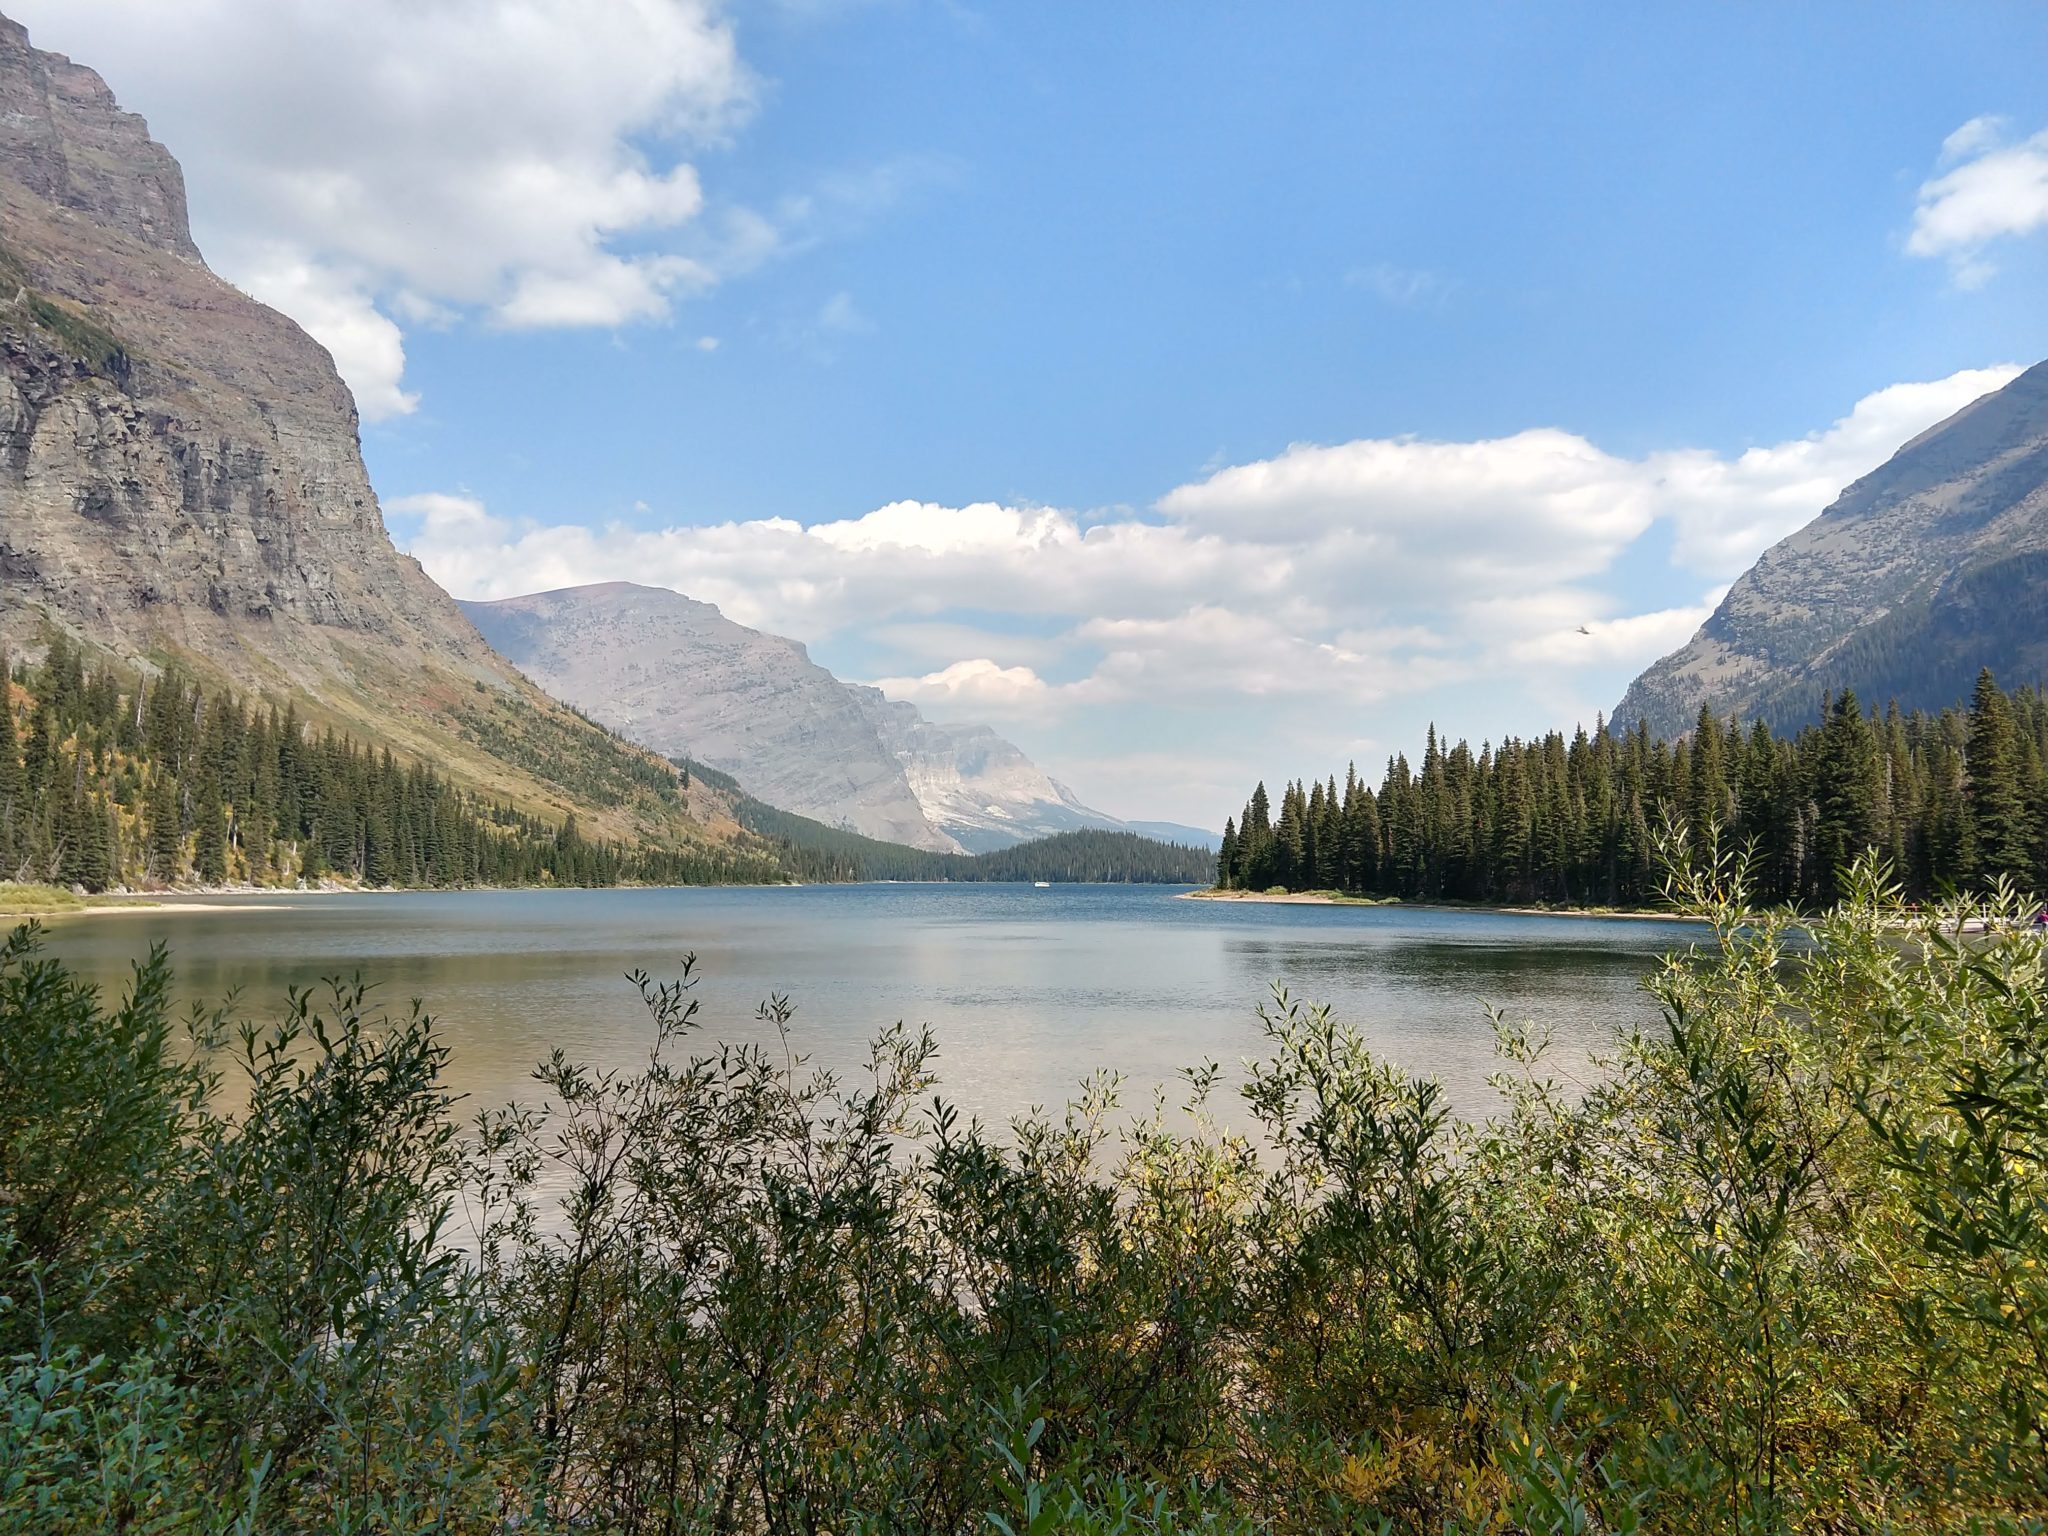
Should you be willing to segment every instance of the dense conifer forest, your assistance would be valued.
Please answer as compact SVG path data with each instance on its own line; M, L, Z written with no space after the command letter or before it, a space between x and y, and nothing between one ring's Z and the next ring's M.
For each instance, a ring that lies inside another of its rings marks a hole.
M1659 836L1669 826L1747 853L1758 898L1821 907L1838 899L1840 872L1865 848L1883 855L1912 897L1988 888L2003 877L2033 892L2048 888L2048 701L2033 687L2004 692L1985 670L1969 706L1939 712L1866 711L1850 691L1835 696L1818 722L1787 738L1702 713L1692 734L1673 743L1605 728L1472 748L1430 732L1418 770L1402 755L1390 760L1377 790L1351 770L1344 781L1287 784L1275 807L1262 783L1226 829L1216 875L1224 888L1314 890L1406 899L1614 906L1653 904L1660 893Z
M559 824L460 791L423 764L400 762L386 749L304 726L293 707L259 706L169 673L148 680L89 665L80 651L58 638L37 668L0 666L9 695L0 713L0 878L84 887L87 891L187 883L273 885L332 878L374 886L577 885L783 880L789 876L772 848L627 848L581 834L572 815ZM681 780L641 788L681 796Z

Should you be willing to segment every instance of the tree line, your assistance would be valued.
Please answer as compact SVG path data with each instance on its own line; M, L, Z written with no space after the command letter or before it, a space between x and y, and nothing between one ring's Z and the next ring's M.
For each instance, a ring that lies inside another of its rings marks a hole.
M2048 890L2048 702L2037 688L2003 691L1985 669L1966 709L1866 711L1849 690L1831 699L1820 720L1787 737L1702 710L1692 733L1673 742L1653 738L1645 725L1619 733L1608 726L1472 748L1429 731L1419 769L1402 754L1390 759L1377 790L1350 768L1344 782L1289 783L1274 807L1263 782L1226 828L1215 877L1225 889L1327 890L1372 897L1483 902L1634 906L1655 903L1662 888L1659 835L1672 828L1745 852L1759 898L1817 908L1839 899L1843 871L1867 848L1884 856L1911 897L1984 889L2004 878L2027 890Z
M1113 829L1079 829L977 854L940 853L879 840L776 808L745 794L730 776L691 762L685 770L736 793L739 824L777 844L783 864L801 880L823 882L874 881L1045 882L1058 883L1199 884L1212 878L1214 860L1208 851Z
M0 711L0 878L80 886L88 890L187 883L276 885L332 877L373 886L576 885L783 880L788 876L771 848L633 848L581 834L573 814L557 823L460 790L425 764L400 762L390 750L302 722L294 705L253 704L228 691L207 689L175 672L144 679L88 664L81 650L58 637L37 667L0 665L7 696Z

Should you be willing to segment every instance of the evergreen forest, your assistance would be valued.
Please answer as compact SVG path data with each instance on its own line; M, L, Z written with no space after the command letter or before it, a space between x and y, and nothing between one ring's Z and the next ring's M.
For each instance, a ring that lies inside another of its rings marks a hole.
M373 886L573 885L784 881L787 872L771 847L629 848L581 834L572 815L557 823L460 791L426 765L401 763L387 750L303 725L294 707L258 707L170 672L148 679L89 664L80 650L57 638L38 667L0 665L8 697L0 713L0 879L83 887L88 892L186 883L274 885L331 878ZM686 791L677 779L631 788L676 799Z
M9 696L0 713L0 880L79 887L88 892L194 884L286 885L330 879L374 887L411 887L904 881L1201 883L1213 872L1209 853L1112 830L1083 830L974 856L932 853L863 837L754 801L728 775L684 760L673 770L622 747L593 761L589 743L489 737L494 750L520 759L542 778L618 804L646 796L681 810L693 781L720 791L736 808L743 834L731 844L656 848L584 836L572 815L558 823L461 791L424 764L399 762L389 750L303 725L294 707L258 706L170 673L148 680L91 664L60 637L37 667L0 665Z
M1606 727L1471 748L1430 731L1419 767L1396 755L1376 789L1351 769L1343 782L1288 783L1275 807L1263 783L1226 827L1216 882L1227 889L1309 891L1429 901L1631 907L1655 904L1660 896L1659 840L1672 830L1743 853L1757 898L1818 909L1839 899L1844 870L1866 849L1883 856L1914 900L1949 891L1983 891L2006 879L2022 890L2048 891L2048 701L2039 689L2001 690L1989 670L1980 673L1970 704L1937 713L1865 710L1851 691L1833 697L1820 720L1787 737L1701 712L1694 731L1674 743Z

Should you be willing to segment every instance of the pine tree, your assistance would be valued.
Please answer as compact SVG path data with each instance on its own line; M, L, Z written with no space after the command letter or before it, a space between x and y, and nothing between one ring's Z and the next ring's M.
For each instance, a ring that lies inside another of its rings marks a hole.
M146 866L150 876L161 881L175 881L183 874L184 848L180 797L177 784L168 767L159 765L152 772L145 817L147 827Z
M1987 667L1977 679L1970 715L1967 765L1969 805L1974 847L1974 865L1969 874L1976 883L1984 887L2004 877L2025 886L2031 882L2033 860L2019 747L2010 708Z
M193 808L196 834L193 858L195 873L201 882L210 885L225 884L228 874L228 836L227 815L217 781L209 778L204 780L196 794Z
M26 818L26 780L21 760L12 702L11 672L4 650L0 650L0 879L13 875L19 856L19 829Z
M1821 733L1813 774L1811 798L1814 806L1813 860L1808 879L1814 897L1823 904L1832 904L1841 894L1841 876L1858 855L1874 843L1877 832L1878 765L1875 739L1852 691L1845 690L1832 705Z

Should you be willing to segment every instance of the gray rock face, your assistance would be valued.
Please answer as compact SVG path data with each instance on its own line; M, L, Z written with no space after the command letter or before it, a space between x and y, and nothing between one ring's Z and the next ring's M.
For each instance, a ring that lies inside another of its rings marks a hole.
M1903 707L1939 707L1962 699L1980 667L1990 665L2007 685L2040 682L2048 659L2048 437L2048 363L2042 363L1904 445L1888 462L1851 486L1820 516L1767 551L1738 582L1688 645L1650 667L1632 684L1612 717L1619 727L1644 720L1667 737L1691 729L1700 706L1789 728L1813 717L1824 693L1850 687L1867 703L1897 699Z
M147 245L196 262L200 258L188 231L185 189L181 170L166 150L150 139L144 119L120 110L100 76L60 55L32 49L25 28L0 16L0 175L49 204L78 211L103 228L118 230Z
M498 674L494 660L444 594L389 542L359 451L355 405L324 350L292 322L210 274L190 242L179 168L92 71L30 47L22 27L0 19L0 428L0 568L6 587L0 618L18 639L47 617L101 644L143 655L160 647L194 650L249 684L336 670L353 642L444 659L477 676Z
M610 583L461 606L487 640L540 687L629 738L668 755L689 757L735 775L751 793L773 805L880 839L940 851L958 851L958 844L931 825L895 756L885 749L852 695L797 642L754 631L724 618L717 608L660 588Z
M931 849L976 852L1082 827L1122 828L1125 823L1092 810L987 726L937 724L870 687L843 684L812 661L801 643L751 630L724 618L715 607L663 589L614 582L461 606L485 637L538 685L629 738L668 754L693 758L730 773L751 793L778 807L883 839Z
M32 652L52 627L143 666L175 661L202 678L293 702L307 721L351 732L438 767L458 783L545 815L577 811L598 835L664 840L735 837L716 794L696 797L697 821L636 790L652 764L546 697L487 647L448 596L390 542L359 451L355 405L326 352L295 324L211 274L190 241L180 169L92 71L31 47L23 28L0 17L0 640Z

